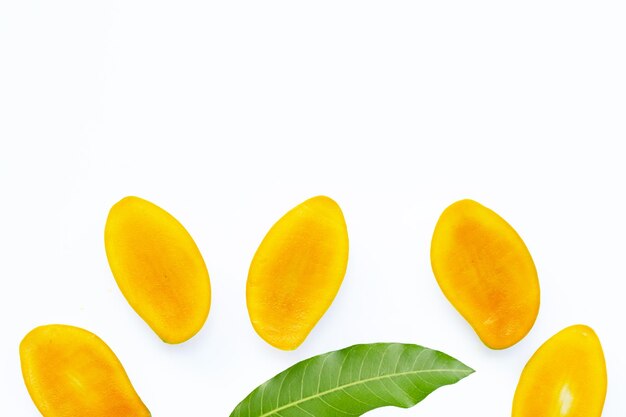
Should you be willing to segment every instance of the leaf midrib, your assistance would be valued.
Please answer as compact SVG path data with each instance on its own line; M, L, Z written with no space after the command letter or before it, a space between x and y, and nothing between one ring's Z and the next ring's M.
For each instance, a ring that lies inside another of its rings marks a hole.
M308 396L293 402L288 403L280 407L270 410L270 411L260 415L259 417L268 417L274 414L313 399L319 398L332 393L338 391L357 385L379 380L413 374L440 372L456 372L469 374L473 372L472 370L444 369L431 369L427 370L422 370L410 371L381 375L352 382L342 385L338 385L338 386L328 390L319 392L313 395Z

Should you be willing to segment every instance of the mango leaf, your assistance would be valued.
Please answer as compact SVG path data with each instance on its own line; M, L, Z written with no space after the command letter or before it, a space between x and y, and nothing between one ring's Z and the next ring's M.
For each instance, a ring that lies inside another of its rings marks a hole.
M392 343L377 343L356 345L310 358L294 365L256 388L235 408L229 417L336 417L359 416L368 411L385 406L412 407L436 389L445 385L453 384L475 371L444 353L416 345Z

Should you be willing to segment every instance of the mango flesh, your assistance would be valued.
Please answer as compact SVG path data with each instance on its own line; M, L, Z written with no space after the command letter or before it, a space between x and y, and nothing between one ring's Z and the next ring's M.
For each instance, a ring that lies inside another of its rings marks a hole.
M347 266L349 244L346 224L340 207L331 198L319 196L310 199L295 207L281 218L269 231L260 245L251 263L247 283L247 305L252 324L257 333L272 346L285 350L293 350L301 344L332 303L342 283Z
M431 265L438 284L449 301L469 323L483 342L492 349L501 349L509 347L521 340L531 329L537 317L540 301L540 292L537 272L530 253L521 238L507 222L493 211L472 200L461 200L446 208L437 222L431 244Z
M201 329L208 316L211 303L211 291L209 275L202 256L194 241L185 228L167 212L154 204L137 197L126 197L114 205L109 212L105 228L105 245L108 261L114 277L122 293L132 307L156 333L166 343L180 343L189 339Z
M528 362L522 373L514 396L512 417L601 417L607 388L607 376L605 360L601 344L596 334L590 327L583 325L575 325L564 329L553 336L538 349Z
M111 349L95 334L80 328L64 325L47 325L36 328L26 335L20 345L20 355L23 378L31 398L44 417L75 417L79 416L100 417L147 417L151 415L135 391L123 367Z

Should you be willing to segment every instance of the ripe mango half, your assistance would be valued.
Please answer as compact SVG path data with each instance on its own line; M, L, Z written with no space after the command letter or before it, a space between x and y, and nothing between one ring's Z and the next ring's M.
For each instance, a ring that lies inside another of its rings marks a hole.
M201 329L208 315L211 303L211 289L209 275L201 253L187 230L170 214L156 205L137 197L126 197L112 207L107 218L105 229L105 248L109 264L114 277L122 293L132 307L156 333L166 343L180 343L189 339Z
M530 359L522 372L513 400L512 417L601 417L607 388L607 374L605 360L601 344L596 334L590 327L583 325L575 325L563 329L545 342Z
M318 196L301 203L286 214L270 229L260 245L251 263L247 283L247 305L252 324L257 333L272 346L285 350L293 350L301 344L332 303L340 287L346 272L349 246L347 229L343 214L336 202L326 196Z
M98 336L84 329L65 325L46 325L34 329L24 337L20 345L20 355L22 372L26 387L34 403L44 417L75 417L79 416L100 417L150 417L150 413L135 391L123 367L114 353Z
M529 251L518 234L506 221L493 211L472 200L461 200L446 208L436 224L431 245L431 265L438 284L449 301L469 323L483 342L492 349L501 349L509 347L521 340L531 329L537 317L540 301L540 288L536 269Z

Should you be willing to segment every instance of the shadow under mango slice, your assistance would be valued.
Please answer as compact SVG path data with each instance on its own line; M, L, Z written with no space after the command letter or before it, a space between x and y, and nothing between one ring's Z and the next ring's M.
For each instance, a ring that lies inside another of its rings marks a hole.
M526 365L522 373L514 396L512 412L512 417L601 417L607 388L607 374L605 360L601 344L596 334L590 327L583 325L574 325L564 329L547 340L533 355Z
M301 344L332 303L342 283L347 267L349 245L346 224L341 209L334 200L324 196L318 196L301 203L286 214L270 229L260 245L251 263L247 283L247 305L252 324L257 333L272 346L285 350L293 350Z
M530 253L521 238L506 221L493 211L472 200L461 200L446 208L437 222L431 244L431 262L434 275L445 296L473 328L482 341L491 349L501 349L509 347L521 340L531 329L537 317L540 301L540 292L537 272Z
M100 417L150 417L150 413L135 391L122 365L114 353L98 336L84 329L65 325L46 325L34 329L26 335L20 345L20 355L23 378L31 398L44 417L75 417L79 416Z
M186 229L170 214L156 205L137 197L126 197L114 205L109 212L105 228L105 245L108 261L114 277L122 293L134 310L138 313L163 341L170 343L180 343L189 339L201 329L208 315L211 302L211 291L209 275L200 251Z

